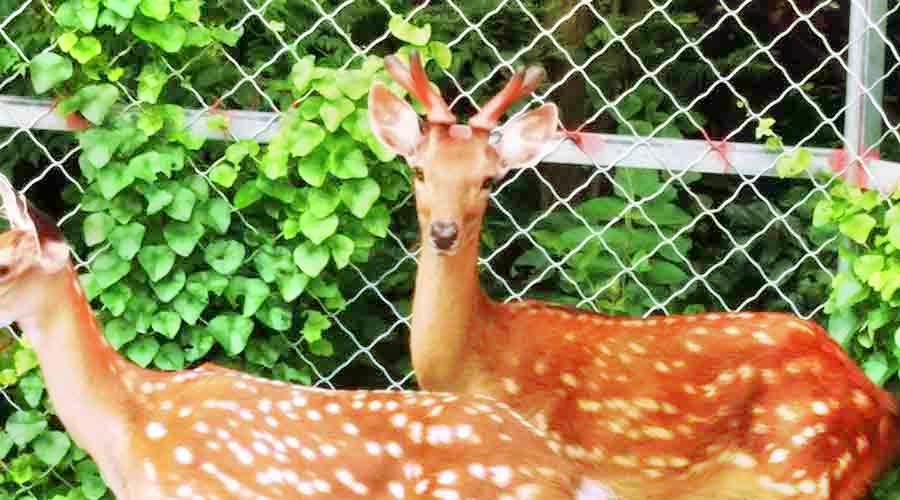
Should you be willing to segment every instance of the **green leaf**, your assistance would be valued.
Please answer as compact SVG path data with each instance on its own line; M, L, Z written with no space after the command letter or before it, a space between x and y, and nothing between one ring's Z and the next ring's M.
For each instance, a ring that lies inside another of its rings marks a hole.
M185 187L179 187L174 191L172 202L166 206L165 211L168 215L174 219L185 222L190 220L197 197L193 190Z
M242 265L246 252L244 245L236 241L231 241L219 240L210 244L206 249L204 254L205 260L215 271L226 276L233 273Z
M320 187L324 184L328 171L328 153L324 150L318 150L312 155L302 158L298 162L298 173L305 182L315 187Z
M594 198L581 204L576 208L576 212L583 216L590 222L608 222L624 214L627 202L620 198L607 196Z
M333 215L323 218L316 217L311 211L306 211L300 218L300 229L304 235L312 241L312 243L318 245L334 234L338 227L339 219L337 215Z
M35 371L26 375L19 380L18 385L27 404L33 408L37 407L41 402L45 387L42 378Z
M152 104L156 104L160 94L168 80L168 76L164 67L160 64L154 62L143 66L138 77L138 100Z
M328 263L330 256L328 249L323 246L318 246L309 241L300 245L294 250L293 257L294 262L301 271L306 275L313 278L318 276Z
M187 291L182 291L176 298L172 306L185 322L190 325L195 325L208 304L208 298L205 296L198 296Z
M328 159L329 169L332 174L341 179L362 178L368 176L368 170L364 154L359 148L354 147L348 150L344 148L337 149L331 153Z
M124 18L129 19L133 18L136 9L142 0L103 0L103 2L107 7L118 15Z
M95 464L90 461L84 461L78 464L77 471L78 479L81 484L81 491L88 500L98 500L104 496L107 491L107 487L100 475Z
M620 196L626 197L626 194L633 199L637 199L649 196L657 192L661 186L658 172L655 170L632 168L616 168L615 180L620 185L615 187L615 192Z
M307 197L309 212L316 217L323 218L332 214L340 203L341 199L337 189L333 186L328 186L318 189L310 189Z
M189 340L189 348L184 352L186 362L193 362L200 359L208 353L215 343L215 339L206 329L196 328L192 328L188 336Z
M303 121L297 125L293 133L294 142L291 151L291 156L305 156L312 152L326 138L326 133L320 125L309 121Z
M171 271L175 261L175 254L171 249L166 246L160 245L151 245L141 248L138 254L138 261L147 274L151 281L158 281L164 277Z
M103 197L108 200L111 200L121 191L132 184L135 180L133 175L125 165L114 161L99 171L97 175L98 186Z
M71 441L65 433L57 431L50 431L41 434L35 441L33 445L35 456L45 464L51 467L58 465L62 460L71 447Z
M353 240L346 236L338 234L332 237L328 240L327 244L331 250L331 254L337 268L340 269L344 268L349 262L350 258L354 251L355 247Z
M110 84L100 84L96 85L90 85L83 87L72 97L61 102L59 106L62 111L67 113L75 110L79 110L83 116L92 123L96 125L102 124L119 97L119 92L118 88Z
M209 176L210 180L226 188L230 188L234 183L237 178L238 173L234 167L227 163L221 163L211 169Z
M170 222L166 224L163 230L164 238L169 247L179 256L186 257L192 253L204 233L204 227L199 221L192 221L187 223L177 222Z
M318 356L323 357L329 357L334 355L334 348L330 341L323 338L309 344L310 352Z
M145 232L145 226L135 222L122 226L118 226L110 232L108 239L113 245L119 257L126 261L132 260L141 247Z
M251 205L262 198L262 193L257 185L255 181L250 181L243 184L234 196L233 204L235 208L239 210L247 207Z
M427 44L431 36L431 25L427 23L424 27L420 28L404 20L402 16L398 15L393 15L390 20L388 27L391 34L395 37L400 40L416 46L423 46Z
M865 255L856 259L853 264L854 273L863 281L868 281L869 277L874 273L882 270L885 262L884 256L880 255Z
M73 66L70 60L53 52L44 52L34 57L30 65L30 69L33 89L36 94L42 94L50 90L59 84L68 80L73 76Z
M177 335L181 325L181 318L177 313L170 311L160 311L154 317L151 326L153 330L170 339L173 339Z
M332 323L325 315L317 311L307 311L303 313L306 318L302 331L304 338L310 343L316 342L322 338L322 332L331 327Z
M102 291L116 283L127 275L132 267L129 260L120 258L119 256L111 252L104 252L93 260L92 267L92 271L93 281Z
M883 353L876 352L869 355L866 360L862 363L862 368L866 375L876 384L880 386L896 372L896 368L891 368L887 359Z
M142 0L140 6L141 13L148 17L161 21L165 21L169 16L171 12L170 0Z
M776 162L776 172L781 177L795 177L805 172L812 163L812 154L805 148L801 148L791 154L784 153Z
M361 70L345 70L339 72L339 76L337 80L337 85L342 93L354 100L358 100L367 95L372 81L372 76L366 72ZM347 107L344 104L339 106ZM323 114L323 120L326 120ZM344 100L340 98L338 101Z
M390 224L390 214L388 208L382 204L378 204L371 208L366 215L362 222L362 224L366 231L375 236L382 238L386 237L388 228Z
M115 226L115 222L112 217L104 213L94 213L85 218L84 223L84 240L87 245L92 246L96 245L105 241L111 231Z
M238 297L244 297L244 302L242 314L246 317L250 317L254 315L269 295L270 289L263 280L256 278L248 278L239 276L232 279L226 292L226 295L230 302L236 303Z
M843 222L839 226L839 231L860 245L865 245L871 231L876 224L876 220L871 216L865 213L861 213L853 216Z
M132 324L122 319L115 319L104 324L104 335L109 343L114 349L118 350L123 346L136 338L137 332Z
M170 192L164 189L161 189L155 185L151 184L144 190L143 194L147 201L146 215L151 215L155 214L167 207L174 199L174 195Z
M307 55L294 64L289 77L296 93L301 95L307 91L309 85L313 78L313 73L315 66L315 55Z
M201 210L204 215L204 223L219 234L225 234L230 226L231 220L231 206L223 199L216 197L208 200L203 204Z
M339 128L344 119L354 113L355 106L351 100L343 97L338 99L327 101L320 106L319 113L327 130L333 133Z
M294 273L282 274L276 280L278 287L283 299L287 302L291 302L302 294L310 280L310 279L307 275L300 272L292 272Z
M169 302L177 296L185 286L186 281L186 274L183 269L178 269L177 271L156 282L151 282L150 285L157 296L162 302Z
M75 60L82 64L85 64L102 53L102 47L99 40L91 36L80 38L68 52Z
M35 411L25 411L19 410L12 414L6 422L5 430L14 443L21 448L25 446L39 436L46 428L48 424L46 419L39 413Z
M14 361L15 371L18 376L21 376L40 365L35 351L29 348L23 348L16 351L14 355Z
M192 23L197 23L200 21L201 13L201 0L175 0L176 2L174 10L176 13L186 20Z
M134 19L131 26L132 32L140 39L158 46L167 53L175 53L181 50L187 38L187 32L180 22L177 22L170 19L164 22L159 22L151 19L138 17Z
M131 288L122 283L120 283L104 291L101 295L101 300L103 304L113 316L119 316L123 314L126 308L128 300L134 295Z
M131 360L141 367L146 368L152 361L160 349L160 345L158 341L151 337L143 337L129 344L125 351L125 355Z
M370 178L366 178L358 180L351 180L342 184L340 190L340 195L343 202L354 216L358 218L364 218L381 195L381 190L379 184L374 180Z
M154 365L161 370L171 371L182 370L185 366L185 353L177 343L169 342L162 345L154 360Z
M8 434L4 431L0 431L0 460L4 460L13 447L14 443Z
M253 330L253 321L240 315L230 314L221 314L212 319L208 325L208 330L223 348L228 356L236 356L244 351L250 336Z
M439 66L443 69L449 69L452 63L452 53L449 47L444 43L436 41L432 41L428 43L429 52Z

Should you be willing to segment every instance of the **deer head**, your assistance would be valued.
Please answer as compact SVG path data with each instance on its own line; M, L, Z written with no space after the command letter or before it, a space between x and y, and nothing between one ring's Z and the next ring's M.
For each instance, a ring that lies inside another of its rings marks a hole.
M537 67L518 71L501 92L491 99L467 125L458 124L441 95L430 86L417 53L411 52L409 68L395 56L385 58L386 68L394 79L424 105L428 115L423 123L411 106L380 83L374 83L369 94L369 121L374 134L384 146L407 161L415 176L414 188L423 239L441 255L453 255L461 246L477 243L481 224L492 185L511 170L533 166L554 146L551 140L557 136L558 110L554 104L548 103L505 124L499 137L492 137L501 115L515 101L529 94L542 82L545 72Z
M69 265L69 249L56 225L45 215L35 208L19 193L5 177L0 176L0 199L2 203L2 214L9 222L10 229L0 234L0 325L8 325L34 313L36 309L46 296L43 284L45 279L53 277Z

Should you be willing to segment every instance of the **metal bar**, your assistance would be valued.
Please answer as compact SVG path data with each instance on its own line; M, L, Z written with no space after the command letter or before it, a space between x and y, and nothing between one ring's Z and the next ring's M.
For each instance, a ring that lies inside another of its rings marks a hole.
M544 159L552 163L593 166L597 165L655 169L676 172L687 170L700 173L772 177L777 175L774 168L778 155L767 150L761 144L730 142L721 150L702 140L647 138L622 135L582 133L582 142L602 145L586 152L570 141L565 141ZM33 129L65 131L70 129L63 118L52 111L50 102L16 97L0 96L0 128ZM262 143L269 142L279 128L278 115L274 113L243 111L225 111L228 117L229 135L239 139L254 139ZM880 160L869 161L869 187L891 192L900 182L900 163ZM186 113L193 132L219 141L227 136L220 131L207 128L208 112L188 109ZM806 148L812 155L810 171L831 171L831 159L839 154L839 150L823 148Z
M883 79L885 60L885 47L883 41L870 23L882 21L877 27L884 34L885 27L886 0L851 0L848 36L848 66L846 78L844 137L846 156L850 161L846 171L846 179L852 183L858 182L859 176L864 174L856 161L857 155L861 157L870 157L867 153L869 146L876 144L881 134L881 118L878 112L883 100ZM838 257L838 268L839 272L846 272L849 264L845 259ZM841 245L846 244L846 240L842 238Z

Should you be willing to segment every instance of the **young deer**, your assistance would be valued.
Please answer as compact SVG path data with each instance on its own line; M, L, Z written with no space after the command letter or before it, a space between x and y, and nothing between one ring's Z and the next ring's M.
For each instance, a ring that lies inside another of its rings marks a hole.
M548 103L507 124L498 140L489 139L502 113L511 103L534 90L544 75L540 69L523 70L466 125L457 124L441 96L430 87L418 55L412 54L409 67L392 55L385 61L390 74L429 111L424 124L407 103L376 82L369 93L369 123L382 144L405 158L415 174L414 188L422 242L412 313L411 355L419 383L425 389L489 395L503 400L563 443L565 454L626 499L857 499L900 453L900 422L896 400L869 381L819 325L783 314L741 313L622 319L528 300L506 304L495 302L480 289L477 270L479 233L492 182L511 170L537 164L557 138L557 107Z
M311 498L437 499L609 499L606 488L590 480L576 481L573 464L559 453L560 445L510 411L508 406L488 398L434 393L316 390L251 376L211 364L178 372L156 372L131 365L107 344L68 257L68 249L59 231L48 219L19 199L9 185L0 181L0 191L12 229L0 235L0 318L8 324L16 321L37 352L48 392L59 418L75 440L95 460L116 497L121 500L249 500Z

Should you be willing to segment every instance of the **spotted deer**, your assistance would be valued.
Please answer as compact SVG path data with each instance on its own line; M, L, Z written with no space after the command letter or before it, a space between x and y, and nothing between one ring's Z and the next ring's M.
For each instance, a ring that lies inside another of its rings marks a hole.
M414 291L410 342L413 365L422 389L493 396L506 402L563 444L563 453L626 499L752 500L787 498L845 500L859 498L900 453L900 421L897 400L871 382L817 323L778 313L713 313L640 319L613 317L532 300L499 303L482 292L478 279L479 234L492 183L510 171L535 165L559 142L557 107L549 102L497 128L500 117L512 102L534 91L544 76L541 68L522 70L465 125L459 124L438 91L431 87L417 54L411 54L408 65L394 55L384 61L391 77L426 108L423 121L406 101L378 81L370 89L368 111L372 131L384 146L405 159L412 170L421 244Z
M0 319L6 324L17 323L36 351L50 398L60 420L78 445L94 459L115 496L121 500L252 500L308 498L441 499L560 499L609 500L608 491L601 483L577 477L574 464L559 453L561 445L496 400L481 396L391 391L320 390L257 377L208 363L186 371L164 372L145 369L126 361L106 341L80 285L62 235L47 217L34 209L5 182L0 182L0 193L12 229L0 234Z

